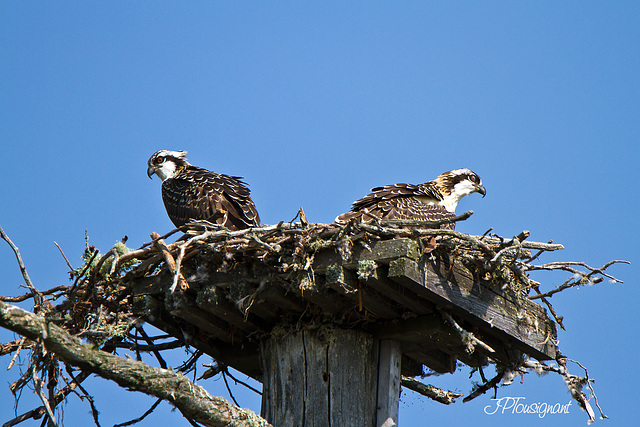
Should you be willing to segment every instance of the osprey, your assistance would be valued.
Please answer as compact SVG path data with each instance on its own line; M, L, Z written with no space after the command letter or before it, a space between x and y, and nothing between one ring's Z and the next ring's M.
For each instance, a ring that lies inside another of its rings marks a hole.
M397 219L433 221L455 217L455 209L461 198L472 193L477 192L485 196L486 191L479 176L469 169L456 169L442 174L434 180L416 185L402 183L373 188L371 193L354 202L350 211L338 216L334 222L339 223L344 223L352 218L358 218L362 221L370 221L376 219ZM452 230L455 226L455 222L441 226Z
M151 178L154 173L163 180L162 187L162 196L167 213L174 225L179 227L192 220L204 220L221 225L232 230L243 229L260 225L260 219L254 204L250 197L250 190L240 177L231 176L215 173L189 164L186 160L187 151L180 151L160 150L151 156L148 162L147 174Z

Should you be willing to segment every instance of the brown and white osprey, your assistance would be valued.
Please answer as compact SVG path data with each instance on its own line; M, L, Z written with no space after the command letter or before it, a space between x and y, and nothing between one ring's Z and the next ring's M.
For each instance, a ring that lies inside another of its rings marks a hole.
M433 221L455 217L455 209L461 198L472 193L477 192L485 196L486 191L479 176L469 169L456 169L442 174L435 180L416 185L410 184L397 184L373 188L371 193L353 203L351 210L338 216L334 222L339 223L344 223L352 218L357 218L361 221L371 221L375 219L397 219ZM440 227L452 229L455 227L455 222Z
M187 151L180 151L160 150L151 156L148 162L147 174L151 178L154 173L163 180L162 187L162 196L167 214L177 228L192 220L204 220L221 225L233 230L243 229L260 225L260 219L254 204L250 197L250 190L240 177L231 176L215 173L189 164L186 160Z

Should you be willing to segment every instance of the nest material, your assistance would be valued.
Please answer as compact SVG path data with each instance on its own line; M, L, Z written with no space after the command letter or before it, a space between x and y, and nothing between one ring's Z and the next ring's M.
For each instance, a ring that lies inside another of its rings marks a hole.
M345 261L352 259L355 252L368 251L378 243L398 238L409 238L416 242L415 256L451 266L457 263L464 265L475 279L502 291L506 290L521 299L540 300L548 307L556 323L562 327L562 318L556 314L547 297L571 287L597 283L607 278L612 282L622 282L604 272L610 265L624 261L612 261L597 269L583 263L565 262L534 264L544 252L563 249L562 245L527 241L528 231L509 239L494 235L473 236L451 230L439 229L439 223L403 221L384 221L369 223L350 222L344 225L307 223L303 215L300 223L286 223L232 232L206 223L193 223L162 236L152 235L153 241L134 251L124 247L125 238L102 257L95 248L88 248L83 258L85 266L70 272L74 285L42 292L35 308L71 333L99 345L108 342L109 348L125 347L140 351L146 343L153 352L177 347L183 340L159 344L157 338L149 338L140 327L140 307L132 300L133 284L168 276L172 283L165 302L173 310L179 310L188 297L190 286L201 284L195 304L228 308L230 323L251 336L252 310L256 310L258 297L268 293L274 283L296 294L319 294L318 304L332 311L337 302L322 300L321 291L326 284L317 282L318 255L330 250ZM335 286L340 286L340 293L355 302L354 316L331 317L329 322L320 320L315 327L327 329L331 323L342 326L376 319L377 314L361 309L367 303L348 274L336 264L326 266L322 274ZM483 393L511 374L522 373L525 369L554 370L529 359L516 358L513 365L496 363L497 377L477 388L467 399ZM468 357L474 353L490 354L495 350L446 313L441 315L459 333ZM555 288L542 292L539 283L529 277L530 271L561 270L571 273L571 278ZM353 266L355 280L376 281L381 270L375 261L364 259ZM23 339L3 347L2 355L33 345ZM270 333L287 333L286 328L296 324L294 317L271 329ZM582 407L589 408L579 386L571 391ZM188 233L167 246L163 240L180 231ZM590 388L590 378L570 376L564 367L557 371L567 378L584 379ZM221 288L205 286L212 281L226 284ZM12 387L16 390L26 383L17 381ZM29 296L4 299L18 302ZM524 312L521 317L526 324L528 317ZM567 362L559 355L559 364ZM296 304L285 299L282 304ZM308 308L296 307L304 313ZM453 220L464 219L466 214Z

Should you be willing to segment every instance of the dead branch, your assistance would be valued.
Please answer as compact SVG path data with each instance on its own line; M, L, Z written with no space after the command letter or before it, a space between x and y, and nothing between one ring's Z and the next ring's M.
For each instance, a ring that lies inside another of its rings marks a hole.
M0 296L0 301L11 303L15 303L25 301L33 296L32 292L21 296L15 297ZM39 293L43 296L46 296L54 294L58 292L66 292L72 287L68 286L61 285L41 292Z
M182 290L188 288L188 284L180 272L173 257L164 241L160 239L158 233L154 233L150 234L154 244L161 252L170 271L174 276L174 281L170 290L173 294L177 285L179 284Z
M484 394L491 389L496 387L497 385L504 376L504 372L500 372L488 382L479 386L471 393L463 399L465 403L472 400L481 395Z
M563 377L571 395L578 403L581 408L587 413L591 422L595 421L595 414L586 396L582 390L585 385L589 388L601 415L601 419L605 419L609 418L603 412L598 403L597 397L591 385L594 380L589 378L587 370L584 366L577 361L561 356L556 359L558 366L547 365L530 359L525 362L524 367L533 370L539 374L542 372L554 372L559 374ZM568 361L575 363L583 369L585 373L585 377L580 377L569 373L566 363Z
M143 420L154 411L159 404L163 401L162 399L158 399L144 414L137 418L124 423L114 425L113 427L123 427L133 425Z
M573 273L572 277L556 288L550 291L532 296L529 299L547 298L557 293L569 288L582 285L598 283L602 278L591 279L594 275L598 274L608 278L614 283L623 283L622 281L604 272L610 266L617 263L630 264L630 262L623 260L613 260L598 268L593 268L583 262L557 262L540 265L528 266L527 270L531 271L542 270L561 270ZM589 270L589 273L585 273L572 267L574 266L580 266Z
M0 237L7 242L13 251L15 255L25 283L33 296L34 300L36 306L40 306L42 302L42 295L36 288L33 284L29 276L26 268L24 264L18 248L5 233L0 225Z
M55 427L57 427L55 416L52 409L49 401L44 394L42 390L42 381L37 375L37 363L32 363L31 365L30 374L35 391L38 396L42 402L46 413L49 418L49 422ZM34 357L37 357L40 351L34 352Z
M456 399L462 396L462 394L444 390L428 384L425 384L412 378L403 375L401 381L401 386L405 387L422 395L438 402L448 405L455 402Z
M494 349L476 337L471 333L465 330L454 320L450 314L441 310L440 313L454 328L459 333L463 343L467 343L470 347L471 352L475 351L475 346L477 345L481 347L485 350L490 353L495 353Z
M221 397L212 397L207 391L193 383L180 374L168 370L152 367L140 362L125 359L97 350L91 346L83 344L78 338L72 336L58 326L20 308L0 302L0 325L33 340L41 339L48 351L55 353L58 358L70 364L95 373L102 377L116 382L122 387L148 394L168 401L178 408L185 417L193 419L206 426L268 426L267 422L250 411L237 408Z
M54 243L60 252L64 259L71 272L75 271L70 262L64 253L62 249L57 242L54 241Z

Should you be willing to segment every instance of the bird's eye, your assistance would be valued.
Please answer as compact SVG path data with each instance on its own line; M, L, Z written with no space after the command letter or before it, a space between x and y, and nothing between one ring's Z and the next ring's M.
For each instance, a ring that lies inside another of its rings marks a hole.
M157 157L155 161L156 164L160 164L164 163L165 159L164 157Z
M469 180L475 183L477 182L477 177L474 175L469 175Z

